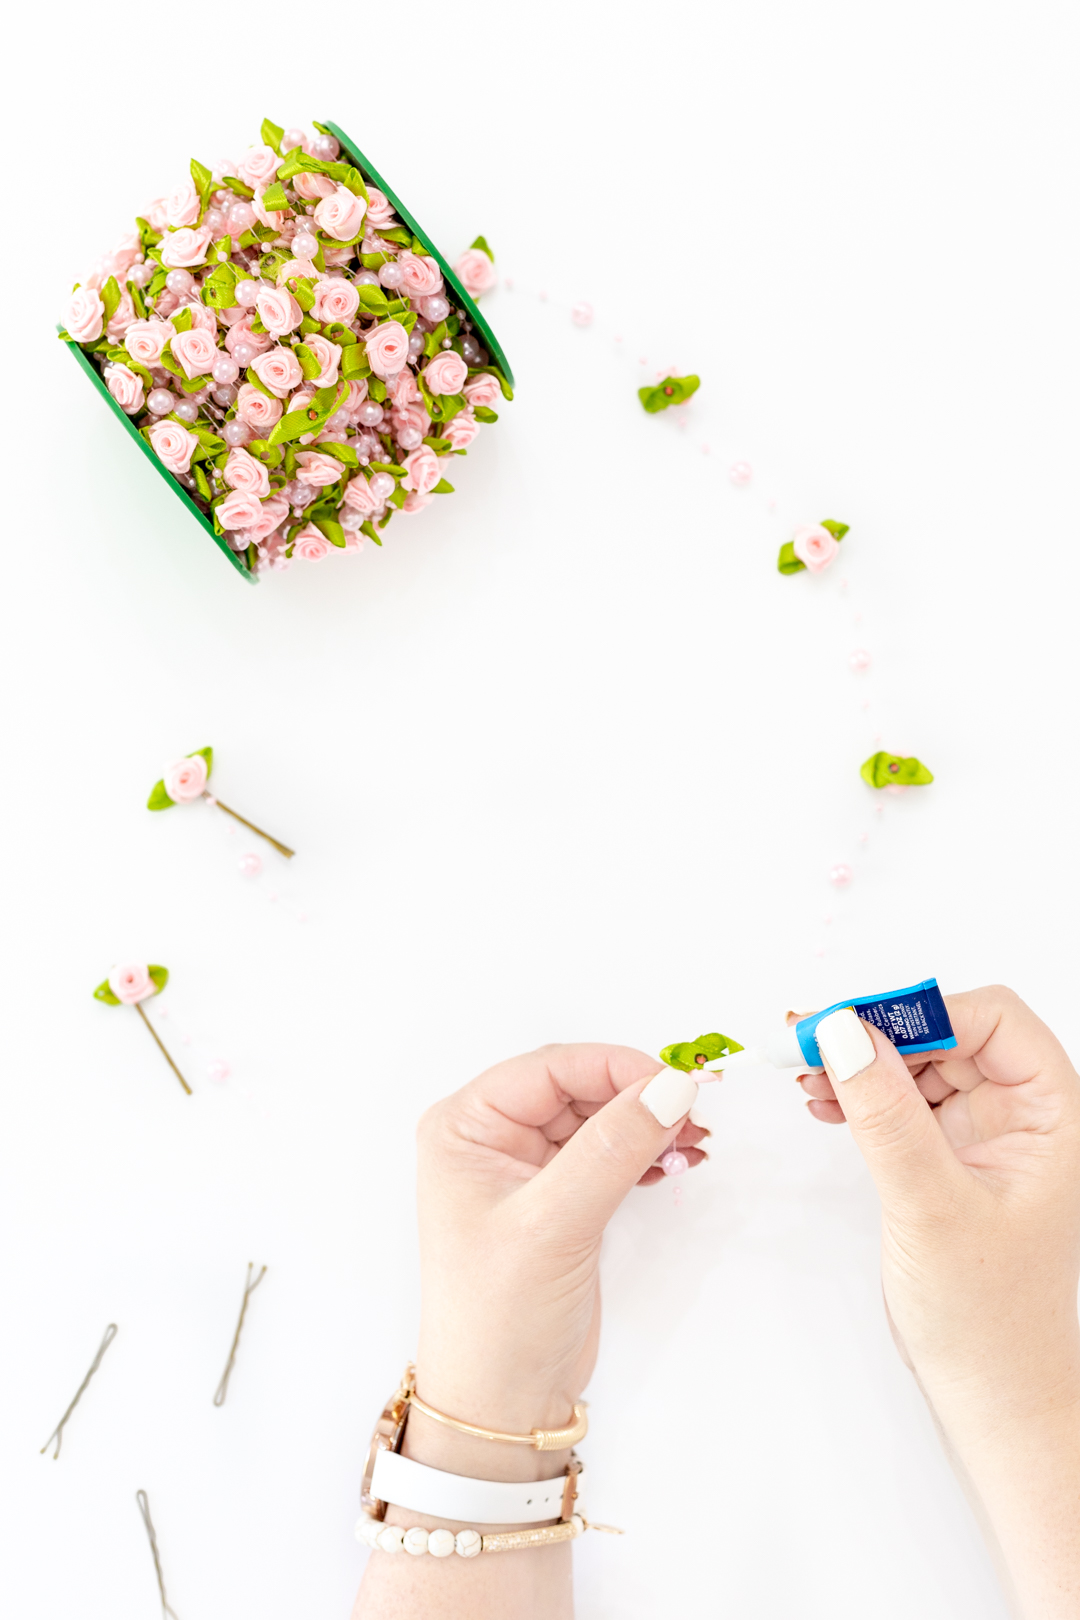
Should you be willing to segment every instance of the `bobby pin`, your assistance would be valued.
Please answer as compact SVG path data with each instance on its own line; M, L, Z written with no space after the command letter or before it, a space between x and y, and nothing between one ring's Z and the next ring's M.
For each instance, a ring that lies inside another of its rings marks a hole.
M219 1407L223 1405L226 1397L229 1380L233 1369L249 1299L262 1280L267 1270L265 1264L253 1282L254 1263L248 1262L247 1275L237 1326L226 1366L212 1403Z
M110 1323L107 1327L99 1348L80 1386L56 1428L42 1447L39 1454L44 1454L50 1444L55 1438L56 1444L53 1460L57 1459L60 1453L64 1428L95 1373L100 1365L106 1351L119 1330L116 1323Z
M136 1498L147 1532L154 1563L161 1601L163 1616L169 1616L174 1620L178 1620L174 1610L168 1605L154 1526L150 1513L146 1491L141 1489L136 1492Z

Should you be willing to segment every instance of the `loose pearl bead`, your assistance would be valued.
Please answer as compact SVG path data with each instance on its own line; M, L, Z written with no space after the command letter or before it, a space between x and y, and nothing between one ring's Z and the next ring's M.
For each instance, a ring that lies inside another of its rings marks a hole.
M228 213L228 223L231 234L241 235L255 224L256 218L254 210L246 200L239 200L230 207Z
M476 1530L468 1529L458 1532L455 1538L455 1552L466 1559L478 1555L482 1550L482 1537Z
M372 271L366 269L357 273L353 278L354 284L358 286L369 285L379 286L379 277Z
M403 1542L404 1550L409 1553L418 1556L427 1553L429 1534L427 1530L420 1527L412 1527L405 1534Z
M174 408L174 414L183 421L191 423L197 421L200 410L193 400L185 399L178 401Z
M405 450L409 451L419 448L423 441L423 436L419 429L412 427L407 427L400 430L396 435L398 444Z
M377 426L383 421L384 413L382 406L373 400L365 400L358 409L357 416L358 420L365 425L371 427Z
M391 1553L397 1553L402 1549L404 1537L403 1529L398 1526L384 1526L380 1531L377 1538L377 1545L381 1550Z
M321 161L334 162L338 157L340 150L339 144L334 137L320 133L316 135L312 143L312 155Z
M147 400L148 409L155 415L163 416L172 411L177 401L177 397L165 388L155 388L149 394Z
M574 324L580 327L586 327L592 324L594 314L592 306L585 300L574 305L571 311L571 318Z
M421 302L421 311L427 319L436 323L446 319L450 312L450 305L447 299L441 295L437 294L425 297Z
M244 342L239 342L232 350L233 357L239 367L244 368L251 364L259 351L253 346Z
M393 493L396 486L395 479L388 473L376 473L369 482L369 491L378 502L384 502Z
M308 231L302 229L297 231L292 240L291 247L295 256L305 259L313 259L318 252L319 245L317 238Z
M212 397L216 403L226 408L232 405L238 396L238 389L230 384L226 384L212 390Z
M141 289L146 286L156 272L157 266L153 261L144 261L133 266L128 275L128 280Z
M174 269L168 273L165 284L167 289L181 297L191 292L194 287L194 278L187 269Z
M445 1528L439 1528L429 1533L427 1551L435 1557L445 1557L451 1555L455 1550L455 1537L453 1532Z
M829 874L829 880L832 885L839 888L848 886L852 880L854 875L851 867L845 863L838 863L831 868Z
M857 673L865 672L870 667L871 657L865 649L856 649L850 656L849 665L852 670Z
M737 461L729 469L729 479L732 484L739 486L748 484L752 477L752 469L749 463L745 461Z
M300 127L291 127L284 131L281 140L281 151L286 154L298 147L303 147L305 139L305 133Z
M410 335L409 340L409 352L411 357L415 357L423 352L425 344L425 337L424 333L414 329ZM466 355L466 359L470 358Z
M256 853L252 852L244 855L240 858L238 865L240 872L247 877L256 877L262 872L262 858Z
M238 418L225 424L222 435L226 443L232 447L243 446L249 441L250 433L247 424Z
M261 289L260 281L253 279L243 279L236 284L235 293L238 304L245 308L253 307Z
M400 286L403 278L403 271L397 263L392 260L379 267L378 278L382 286L393 289Z
M210 1079L216 1083L224 1083L229 1077L231 1073L230 1065L222 1059L211 1059L207 1065L207 1072Z
M453 344L451 339L447 336L442 342L441 346L443 350L448 350L452 349Z
M471 335L466 335L462 341L462 355L468 364L475 364L479 354L479 346L476 341Z
M223 211L219 209L209 209L204 217L202 222L204 226L210 229L212 239L217 239L224 229L226 222L226 217Z
M660 1165L665 1175L675 1177L683 1174L689 1169L689 1162L684 1154L673 1149L666 1152L660 1161Z
M235 382L239 374L239 365L229 354L221 354L214 362L212 368L212 376L216 382L223 385Z

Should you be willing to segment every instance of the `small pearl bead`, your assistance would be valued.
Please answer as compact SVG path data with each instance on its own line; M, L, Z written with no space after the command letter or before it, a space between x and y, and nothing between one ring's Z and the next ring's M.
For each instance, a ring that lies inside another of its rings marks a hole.
M234 346L232 354L234 360L240 368L246 368L256 357L258 350L250 344L242 341Z
M284 131L281 140L281 151L286 154L298 147L303 147L306 136L303 130L298 127L291 127Z
M429 1533L427 1550L434 1557L445 1557L451 1555L455 1550L455 1537L453 1532L445 1528L439 1528Z
M404 1535L403 1529L398 1526L384 1526L380 1531L377 1537L376 1544L381 1550L391 1553L396 1553L402 1550Z
M339 144L334 137L319 133L315 137L311 144L311 155L322 161L333 162L338 158L340 150Z
M356 286L370 285L379 286L379 277L372 271L364 269L357 273L352 279Z
M262 872L262 858L256 853L252 852L244 855L240 858L238 865L240 872L247 877L256 877Z
M236 284L235 293L238 304L245 308L252 308L261 289L260 281L254 279L243 279Z
M415 357L419 355L423 352L425 344L425 336L423 332L414 329L411 333L409 339L409 352L411 357Z
M854 875L851 867L845 863L838 863L831 868L829 874L829 880L832 885L839 888L848 886L852 880Z
M405 1551L416 1556L422 1555L427 1552L429 1536L428 1531L420 1527L412 1527L405 1534L403 1544Z
M155 388L149 394L147 400L148 407L152 414L162 417L172 411L177 401L177 397L168 390L163 388Z
M850 655L849 665L853 672L860 673L864 672L870 667L871 657L865 649L857 649Z
M409 451L419 448L423 441L423 436L419 429L412 427L407 427L400 430L396 435L398 444L405 450Z
M446 298L436 293L422 299L420 307L425 318L437 324L449 315L451 306Z
M230 1065L222 1059L211 1059L207 1064L207 1073L212 1082L219 1083L224 1083L229 1077L231 1073Z
M215 388L212 392L212 397L216 403L227 408L233 404L238 396L238 389L229 383Z
M441 346L443 350L448 350L452 349L453 345L452 339L448 337L442 341Z
M370 427L378 426L383 421L384 415L383 407L373 400L364 400L357 412L357 419L363 424Z
M146 286L156 272L157 266L153 261L144 261L133 266L129 273L128 280L141 289Z
M212 375L216 383L223 385L234 383L239 375L239 365L232 356L227 353L222 353L214 362L212 368Z
M455 1552L466 1559L478 1555L482 1550L482 1536L472 1528L458 1532L455 1538Z
M230 206L227 217L231 235L241 235L257 222L254 210L246 200L241 199Z
M462 355L468 364L475 364L479 355L479 346L474 337L467 335L462 340Z
M378 279L382 286L392 289L400 287L403 277L403 272L401 268L396 262L391 260L380 267L378 271Z
M246 444L250 437L250 431L247 424L241 420L235 419L225 424L222 435L226 443L232 447L242 446Z
M369 491L376 501L383 502L393 493L396 486L395 479L388 473L376 473L369 482Z
M185 399L180 401L175 405L173 413L183 421L192 423L198 420L199 410L193 400Z
M594 313L592 306L585 300L574 305L571 311L571 318L574 324L580 327L587 327L592 324Z
M660 1165L666 1175L674 1177L684 1174L689 1169L689 1162L684 1154L672 1148L660 1159Z
M752 469L748 461L736 461L729 469L729 479L732 484L739 486L748 484L752 477Z
M307 230L298 230L294 236L291 244L294 256L305 259L313 259L318 252L318 239Z
M181 297L191 292L194 287L194 278L187 269L174 269L168 273L165 284L167 289Z

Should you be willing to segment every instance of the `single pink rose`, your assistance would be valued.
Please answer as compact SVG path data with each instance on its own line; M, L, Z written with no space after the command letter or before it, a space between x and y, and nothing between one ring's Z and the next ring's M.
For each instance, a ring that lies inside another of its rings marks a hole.
M252 544L261 545L273 534L289 512L289 502L283 495L275 495L262 503L259 517L255 524L241 532L245 545Z
M218 325L215 311L198 300L198 299L184 301L173 313L173 318L184 309L189 309L191 317L191 327L207 331L216 335Z
M144 408L144 386L141 378L127 366L120 363L113 363L105 367L104 376L110 394L127 414L136 414Z
M329 278L319 277L314 286L315 303L311 312L313 319L321 323L335 323L348 324L355 318L359 304L359 292L352 283L340 277Z
M223 473L224 481L230 488L260 499L271 494L267 467L242 447L234 447L229 453Z
M348 482L344 498L344 505L351 508L366 518L372 515L381 504L372 493L367 479L362 471L358 471Z
M160 245L161 263L168 268L190 268L204 261L211 234L208 226L197 229L183 227L165 236Z
M188 472L192 456L199 445L198 437L176 422L161 420L150 426L148 434L151 446L167 470L176 475Z
M406 476L401 482L401 487L405 490L425 494L431 492L442 478L442 471L437 457L429 446L422 446L405 457L402 464L406 470Z
M119 280L123 280L134 264L141 261L144 256L140 236L136 231L122 236L114 248L112 255L112 272Z
M188 330L176 333L171 341L171 353L180 363L189 380L209 373L219 355L219 351L212 335L208 331L193 327Z
M216 508L217 517L224 529L233 530L249 529L258 522L262 514L262 508L258 498L253 495L233 490Z
M193 182L189 179L176 188L168 197L165 209L166 225L175 228L196 225L200 212L200 199Z
M231 325L225 339L225 347L231 355L240 344L245 344L258 355L273 347L275 339L267 333L255 333L251 330L252 316L249 312L243 320Z
M264 326L276 337L282 337L299 327L303 319L303 309L286 288L268 288L257 295L255 307Z
M413 373L405 368L389 381L387 391L394 408L402 408L407 405L413 403L421 398Z
M466 291L474 298L478 298L490 290L496 285L498 277L491 257L481 249L472 248L463 253L454 265L454 269Z
M245 382L240 386L236 403L237 416L249 426L255 429L263 436L279 421L283 413L283 406L279 399L269 397L251 383Z
M368 186L368 209L365 217L367 226L377 229L393 225L395 221L395 214L386 196L379 189Z
M431 419L422 403L417 401L395 408L391 413L391 423L397 435L406 430L411 429L418 431L422 438L430 434L432 426Z
M798 528L792 538L792 544L795 555L811 572L820 572L829 565L839 550L838 543L830 532L821 526L812 525Z
M208 779L208 769L205 757L201 754L194 754L167 765L163 775L165 790L169 797L177 803L191 802L202 796Z
M403 295L413 299L434 295L441 292L443 284L442 277L435 260L429 257L419 257L408 251L398 257L397 264L402 274L400 290Z
M75 341L83 344L97 341L101 337L103 329L104 305L97 292L83 285L70 296L65 313L65 328Z
M291 183L299 196L308 201L317 201L334 195L337 188L335 182L325 175L301 172L295 176Z
M284 210L276 211L267 209L263 200L263 195L266 188L262 186L255 186L250 204L259 223L275 231L280 232L288 217Z
M122 1004L131 1005L142 1001L157 992L157 987L151 978L147 966L142 964L126 964L113 968L108 977L108 985L113 994Z
M152 366L157 364L165 347L176 334L172 324L158 319L136 320L128 328L125 334L125 346L134 361L145 366Z
M294 555L306 560L321 560L327 556L331 548L330 544L319 530L314 525L309 523L296 534L293 544Z
M434 395L452 395L458 393L468 378L468 366L463 357L452 350L438 352L427 364L422 373L423 378L430 392Z
M343 550L345 554L354 553L362 551L367 542L367 537L360 533L358 529L345 529L344 534L345 543Z
M480 430L480 425L468 410L454 417L448 425L441 429L441 435L449 440L453 450L464 449L473 442Z
M282 160L277 155L268 145L259 144L248 149L238 162L235 176L253 189L257 186L265 187L271 183Z
M271 350L256 357L252 364L252 369L263 383L278 399L282 399L303 380L303 372L292 349L284 345L275 345Z
M168 225L167 216L168 198L163 196L153 201L145 211L144 217L152 230L158 233L163 233Z
M339 481L345 470L343 464L335 458L318 452L299 452L296 458L299 468L297 477L301 483L317 488L326 487Z
M340 346L317 334L307 334L305 340L306 345L320 365L320 371L310 384L317 389L328 386L338 381L339 366L342 350Z
M366 379L352 380L349 384L349 394L341 409L353 415L368 396L368 387Z
M389 320L375 327L366 337L366 357L371 370L380 378L385 379L393 376L404 368L409 358L409 334L398 321Z
M338 184L333 195L323 198L316 207L314 213L315 222L325 234L341 242L350 241L360 233L367 205L362 197L354 195L347 187Z
M122 290L120 301L106 328L106 335L117 341L121 340L129 328L137 319L135 308L130 294L126 289Z
M489 373L480 373L469 380L463 389L464 395L471 408L493 408L501 399L501 388L497 379Z
M413 491L407 495L404 503L400 510L406 514L415 514L433 502L434 496L429 493L424 493Z

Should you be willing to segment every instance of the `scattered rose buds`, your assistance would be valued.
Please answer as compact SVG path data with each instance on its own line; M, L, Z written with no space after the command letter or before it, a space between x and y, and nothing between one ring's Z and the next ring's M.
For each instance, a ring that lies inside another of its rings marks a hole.
M783 574L792 574L806 570L815 573L823 571L835 558L839 549L839 543L849 531L849 525L826 518L820 524L800 527L789 542L781 547L776 568Z

